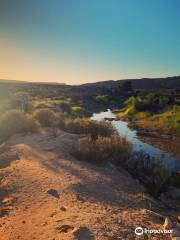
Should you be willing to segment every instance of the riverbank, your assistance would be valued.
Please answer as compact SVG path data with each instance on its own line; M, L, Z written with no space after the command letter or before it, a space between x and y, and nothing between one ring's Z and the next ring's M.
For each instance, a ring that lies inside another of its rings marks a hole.
M151 116L143 114L135 115L131 115L129 116L123 109L121 110L113 111L116 116L117 120L120 120L128 122L128 126L132 129L136 130L138 135L140 139L149 144L151 144L165 151L167 151L171 153L175 156L179 158L180 158L180 128L178 120L178 115L177 113L172 122L173 114L169 112L162 114ZM173 121L177 123L173 124Z
M180 137L178 136L160 132L156 131L153 129L149 129L149 125L143 120L139 120L137 121L128 121L129 125L129 127L137 131L137 134L141 140L142 139L145 142L149 144L151 144L165 151L167 151L171 153L175 156L179 158L180 158Z
M128 121L132 123L140 129L144 128L147 132L150 131L157 132L162 135L165 135L173 137L180 137L180 110L179 106L174 105L166 109L161 110L160 112L140 111L136 110L133 106L129 107L128 106L123 109L119 110L117 110L114 112L116 115L117 119Z

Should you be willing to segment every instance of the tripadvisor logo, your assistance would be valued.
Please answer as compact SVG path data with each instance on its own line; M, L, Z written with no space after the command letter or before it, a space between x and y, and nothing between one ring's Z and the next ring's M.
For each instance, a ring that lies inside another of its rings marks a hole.
M135 230L135 234L141 236L139 235L148 234L170 234L174 231L173 230L169 230L163 229L165 230L159 229L148 229L144 228L144 229L141 227L137 227Z
M143 233L143 228L141 227L137 227L135 230L135 234L138 235L142 235Z

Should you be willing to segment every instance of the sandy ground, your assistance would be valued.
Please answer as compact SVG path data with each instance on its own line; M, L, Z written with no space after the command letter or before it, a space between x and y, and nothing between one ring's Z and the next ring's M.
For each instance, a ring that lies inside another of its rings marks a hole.
M37 134L31 134L23 136L17 136L5 145L1 146L0 153L0 240L64 240L106 240L129 239L150 239L146 237L137 237L133 230L138 226L149 228L162 228L162 220L148 214L144 209L153 208L160 211L161 207L157 202L147 196L143 187L126 172L124 170L118 171L114 168L109 166L101 167L96 166L89 163L75 160L69 153L70 147L78 142L78 136L60 132L57 137L52 136L49 132L45 131ZM169 235L164 236L154 235L151 239L169 239Z

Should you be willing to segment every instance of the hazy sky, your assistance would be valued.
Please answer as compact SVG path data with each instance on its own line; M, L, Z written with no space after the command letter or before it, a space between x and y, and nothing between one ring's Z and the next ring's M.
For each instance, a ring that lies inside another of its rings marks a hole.
M62 82L74 84L112 79L148 77L156 77L176 75L180 75L180 0L0 0L0 79L14 79L32 81L43 81Z

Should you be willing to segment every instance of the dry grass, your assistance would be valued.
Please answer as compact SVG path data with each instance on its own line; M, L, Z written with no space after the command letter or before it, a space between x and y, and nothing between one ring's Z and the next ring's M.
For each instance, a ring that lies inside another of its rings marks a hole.
M99 122L84 118L78 118L74 119L66 119L65 124L65 131L72 133L79 134L88 134L92 137L91 138L95 140L99 135L104 137L112 135L112 134L114 131L113 127L108 123L104 122Z
M0 131L1 135L0 136L0 140L1 142L5 140L6 140L13 135L18 133L29 132L35 132L37 131L39 126L37 122L29 115L25 115L25 114L19 111L15 110L11 110L2 115L1 119L0 120Z
M82 160L86 160L99 164L103 164L109 162L110 162L116 165L125 165L128 159L131 152L131 144L124 138L120 138L120 137L116 135L111 135L113 136L106 137L98 136L98 137L95 142L89 137L80 140L78 148L76 148L73 152L73 153L78 159Z
M43 109L39 110L36 110L33 115L34 118L39 122L42 127L52 127L57 123L58 119L58 115L54 112L48 109Z

